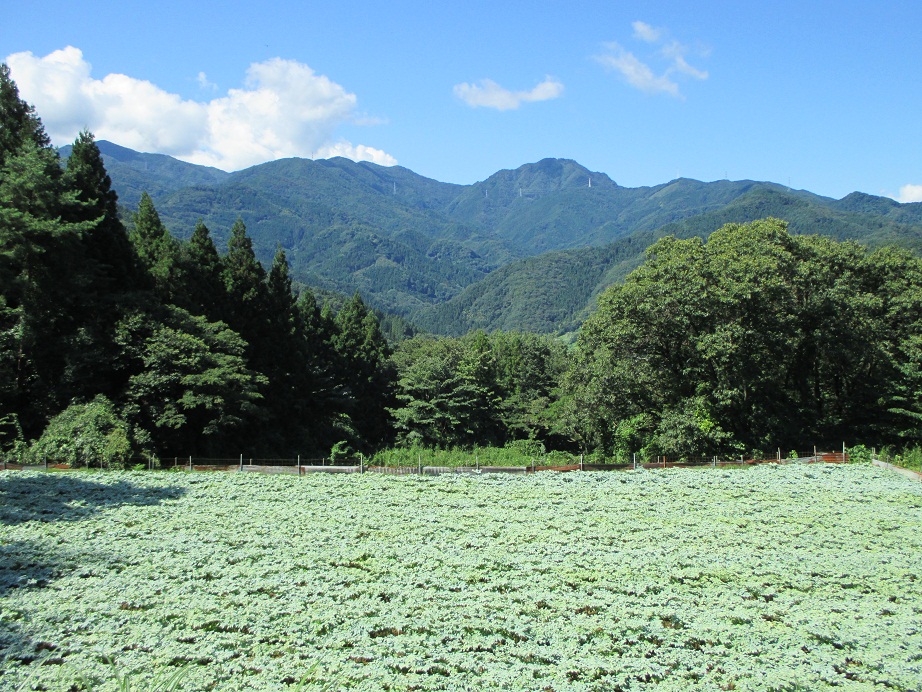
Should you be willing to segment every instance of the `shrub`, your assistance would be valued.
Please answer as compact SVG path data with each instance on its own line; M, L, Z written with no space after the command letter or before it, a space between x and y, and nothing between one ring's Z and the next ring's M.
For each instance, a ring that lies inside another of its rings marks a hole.
M104 396L100 395L88 403L73 404L51 420L40 438L32 445L31 454L35 460L45 459L60 463L66 463L73 467L99 466L106 467L125 467L132 453L128 424L119 417L112 402Z
M916 444L916 446L904 448L902 455L902 461L901 465L910 469L922 471L922 448Z
M872 454L870 449L864 445L855 445L847 450L849 457L849 461L852 463L870 463L872 459Z

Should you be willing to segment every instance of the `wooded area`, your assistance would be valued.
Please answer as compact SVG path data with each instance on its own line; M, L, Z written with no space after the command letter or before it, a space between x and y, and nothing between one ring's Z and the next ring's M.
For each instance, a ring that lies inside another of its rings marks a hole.
M268 271L258 262L243 221L233 223L226 251L220 254L203 222L187 241L178 241L166 228L146 193L125 224L93 134L80 134L64 166L33 109L21 99L5 65L0 70L0 446L4 455L64 457L79 466L102 458L118 465L136 455L236 456L242 449L263 456L376 450L395 444L448 448L527 443L546 450L595 451L617 457L644 449L672 455L705 455L811 444L912 444L922 434L922 262L908 250L864 247L819 236L793 236L779 219L723 226L705 241L664 238L648 249L646 262L604 295L572 346L550 336L516 332L473 332L461 337L412 336L405 330L388 340L378 315L356 295L334 302L292 282L285 253L280 246Z

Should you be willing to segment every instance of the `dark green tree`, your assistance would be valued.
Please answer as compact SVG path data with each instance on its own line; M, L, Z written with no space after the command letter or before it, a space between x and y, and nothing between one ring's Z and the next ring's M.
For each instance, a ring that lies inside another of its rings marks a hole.
M284 250L279 246L276 251L272 265L266 279L267 300L270 318L276 322L276 331L282 332L293 333L295 329L296 307L296 298L293 293L288 261Z
M342 411L351 423L355 439L349 440L355 447L368 448L385 440L389 429L387 408L391 391L392 376L388 363L390 348L379 328L376 316L368 309L357 292L335 315L331 344L335 359L334 377L341 389ZM344 436L352 431L344 428Z
M75 193L78 203L64 210L65 218L74 222L95 222L95 226L85 233L86 260L94 265L93 285L91 289L96 293L108 292L114 294L135 288L137 284L137 260L125 229L118 215L118 198L93 135L83 130L75 141L68 159L64 176L64 184Z
M287 259L283 250L279 247L265 281L265 296L266 306L264 325L256 343L257 366L269 379L266 397L267 424L264 428L264 436L268 447L285 454L292 454L302 451L318 451L325 446L326 415L316 398L323 377L309 350L310 337L307 333L292 288Z
M222 322L213 323L174 306L165 306L153 311L148 310L129 313L118 326L117 339L122 348L121 368L129 375L122 399L126 417L132 425L135 443L165 456L184 455L225 455L240 448L233 441L244 426L257 420L266 378L248 368L245 356L246 343Z
M150 279L150 283L159 299L167 304L176 302L181 285L181 268L180 245L162 223L149 195L145 192L141 197L137 211L133 218L134 224L129 236L142 267Z
M506 441L506 434L501 419L502 394L497 383L497 363L492 343L484 331L478 330L461 339L459 343L461 356L457 366L458 373L469 395L473 397L467 423L472 438L480 444L498 445Z
M559 425L557 409L561 396L560 387L568 365L567 346L552 337L519 332L498 332L490 336L495 362L495 388L500 399L499 418L506 439L539 439L549 448L568 447L568 441L557 434L556 429Z
M226 320L229 309L227 292L222 275L223 264L207 227L201 220L197 223L190 240L182 245L182 288L177 300L178 305L194 314L205 316L211 321Z
M396 404L391 410L398 441L404 444L446 448L453 447L468 447L483 443L485 437L477 426L482 423L479 408L484 400L490 399L492 393L477 381L473 369L462 365L467 355L459 339L419 336L402 343L392 358L398 375L395 394Z
M298 438L296 442L301 450L323 454L335 444L351 436L343 433L343 429L354 430L345 412L343 385L337 382L336 372L338 363L332 344L335 327L332 314L321 310L313 293L308 288L302 288L295 304L299 362L293 368L294 375L291 387L296 390L297 405L292 415L286 417Z
M0 255L0 418L17 421L10 429L21 429L27 439L38 433L50 417L60 411L67 402L68 390L60 384L71 379L66 375L75 349L80 347L80 311L73 309L75 299L88 283L82 243L83 235L95 226L94 222L73 222L65 218L65 211L80 205L75 193L65 187L59 159L32 108L22 101L5 65L0 68Z
M20 98L18 88L12 79L9 68L5 63L0 63L0 167L4 166L8 157L21 150L26 142L30 142L38 149L50 149L51 141L33 107Z
M266 285L266 272L256 258L251 238L247 235L246 226L239 218L232 227L228 245L228 251L222 261L222 276L228 297L229 309L227 321L250 345L250 351L252 355L266 327L268 304Z
M112 379L109 365L115 357L114 330L128 296L143 285L137 257L118 214L117 197L92 134L84 131L78 137L68 158L63 183L77 200L64 208L64 218L74 223L93 224L82 234L79 255L71 257L71 262L79 268L80 287L71 291L69 311L78 327L71 352L66 376L58 384L66 400L90 398L99 393L116 397L118 383Z
M765 450L814 443L837 445L855 439L871 444L901 439L900 420L908 434L917 425L919 408L912 342L918 334L919 261L906 254L871 254L857 245L813 236L791 236L782 221L769 219L748 224L728 224L711 235L708 241L664 239L648 249L647 261L621 285L610 288L601 298L598 309L582 328L568 385L574 410L583 412L573 430L588 446L613 451L625 440L641 441L653 451L677 454L707 454L742 447Z

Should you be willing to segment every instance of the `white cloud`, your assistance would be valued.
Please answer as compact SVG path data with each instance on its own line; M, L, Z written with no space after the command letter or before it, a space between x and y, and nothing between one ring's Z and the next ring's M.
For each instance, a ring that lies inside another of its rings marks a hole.
M544 101L558 98L563 93L564 85L560 82L550 77L546 77L544 81L536 85L531 91L511 91L504 88L492 80L488 79L483 79L476 84L461 83L454 86L454 92L456 96L472 107L484 107L493 108L501 111L518 109L522 103Z
M639 21L632 22L632 27L634 31L634 37L645 42L651 43L655 43L659 41L662 35L662 30L653 27L645 22Z
M397 164L397 160L392 156L381 150L363 145L354 145L348 142L339 142L334 144L323 147L315 153L318 158L330 158L339 156L358 161L369 161L384 166L392 166Z
M701 80L707 79L709 75L707 71L699 70L688 64L683 55L677 55L674 59L673 65L671 69L672 71L681 73L692 77Z
M356 96L303 63L277 58L249 66L243 88L229 90L226 95L207 101L185 100L150 83L120 74L110 74L100 79L91 78L91 67L78 48L68 47L40 58L28 52L12 54L6 61L24 99L34 105L54 143L70 143L81 128L89 128L97 136L134 149L168 154L183 160L233 170L284 157L306 157L323 152L391 165L397 160L379 149L336 140L335 133L340 125L355 121ZM204 73L199 73L198 80L202 87L212 86Z
M700 80L706 80L709 76L708 72L697 68L688 63L686 56L689 52L689 48L680 42L668 39L668 30L661 28L657 28L641 21L634 21L632 25L634 38L648 44L660 45L658 51L642 60L616 42L606 43L606 52L595 57L596 61L608 69L619 73L629 85L647 93L661 93L682 99L678 82L673 76L680 75ZM660 61L659 72L650 66L649 61Z
M217 85L211 82L204 71L200 71L197 76L197 81L200 87L203 89L215 91L218 89Z
M902 186L900 189L899 196L895 199L902 203L911 203L922 202L922 185L907 184Z
M610 43L607 47L609 52L596 57L597 61L608 69L619 72L630 85L647 93L666 93L676 97L680 96L678 83L669 78L668 73L657 76L649 66L640 60L632 53L626 50L616 43Z

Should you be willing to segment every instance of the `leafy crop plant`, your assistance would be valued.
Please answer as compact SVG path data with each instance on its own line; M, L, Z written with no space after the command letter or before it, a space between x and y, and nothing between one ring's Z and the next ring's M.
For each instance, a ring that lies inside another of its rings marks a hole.
M95 690L120 690L105 659L113 659L135 689L145 689L184 669L177 690L650 690L917 690L922 688L922 600L918 597L922 544L922 485L870 464L762 466L734 472L710 469L506 476L448 476L193 474L140 473L78 474L0 472L0 689L80 689L80 679Z

